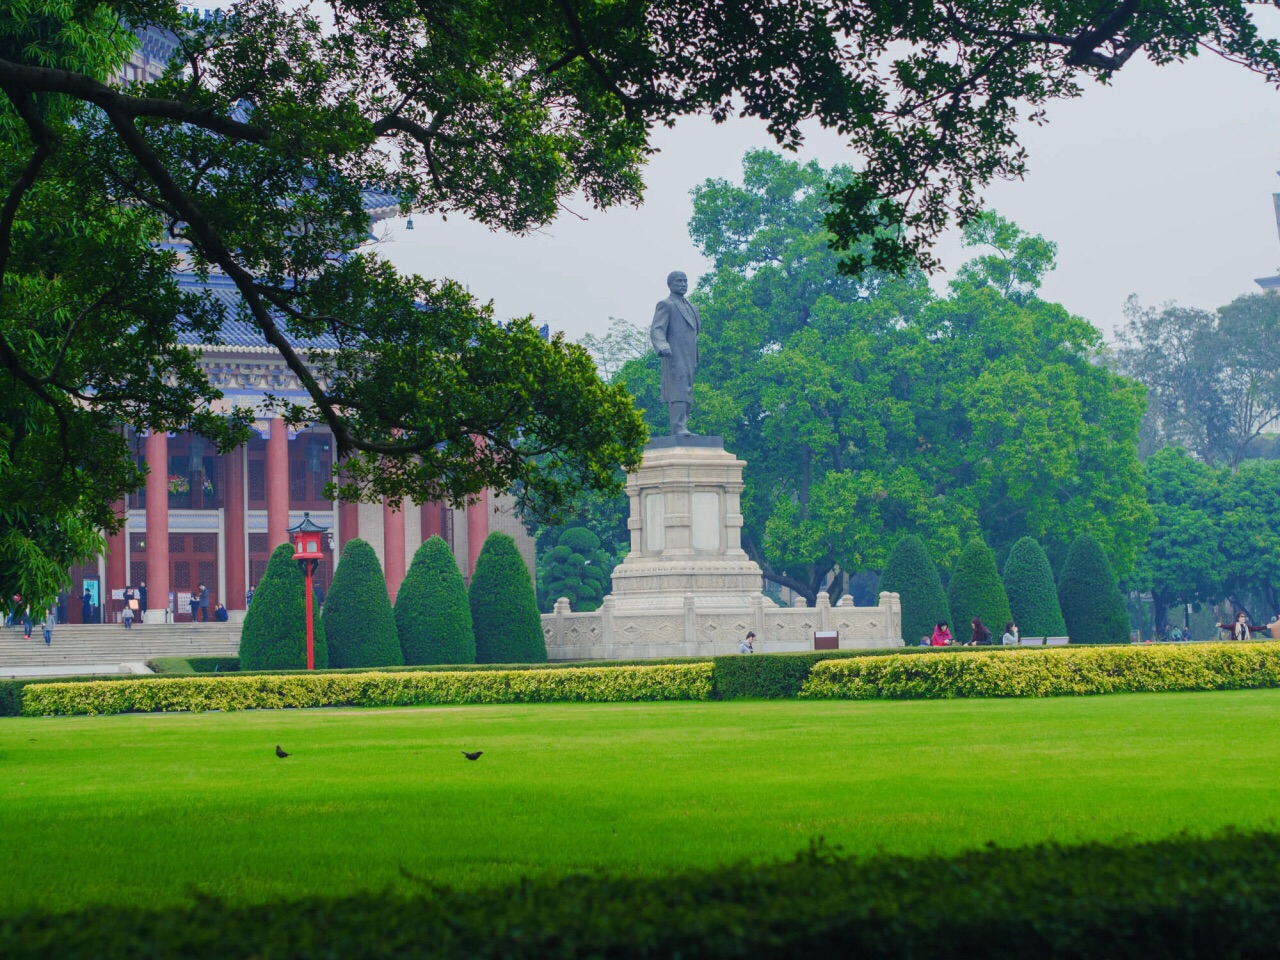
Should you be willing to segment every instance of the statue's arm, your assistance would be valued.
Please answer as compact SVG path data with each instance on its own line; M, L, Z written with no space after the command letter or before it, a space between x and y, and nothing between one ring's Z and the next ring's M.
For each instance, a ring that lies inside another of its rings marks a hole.
M666 357L671 355L671 350L668 340L668 326L670 322L670 313L669 304L665 301L659 301L656 306L653 320L651 326L651 342L659 356Z

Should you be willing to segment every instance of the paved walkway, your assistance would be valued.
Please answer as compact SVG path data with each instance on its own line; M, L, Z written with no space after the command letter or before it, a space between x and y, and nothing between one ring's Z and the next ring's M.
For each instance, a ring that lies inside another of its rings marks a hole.
M80 665L68 664L29 666L0 666L0 679L13 679L37 677L108 675L116 676L124 674L133 675L150 674L154 673L143 662L135 663L97 664Z

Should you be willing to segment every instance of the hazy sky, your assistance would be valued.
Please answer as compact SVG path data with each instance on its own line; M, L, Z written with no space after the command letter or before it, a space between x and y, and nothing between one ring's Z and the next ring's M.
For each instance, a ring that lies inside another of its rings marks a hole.
M986 195L989 207L1059 244L1058 268L1044 284L1042 295L1091 320L1109 334L1122 321L1124 300L1134 292L1146 303L1174 302L1211 309L1256 288L1253 279L1280 272L1280 246L1270 194L1280 191L1280 94L1248 71L1208 55L1186 65L1161 68L1133 61L1109 87L1093 86L1079 99L1050 106L1046 126L1024 125L1021 138L1028 150L1030 171L1025 181L996 183ZM599 213L580 203L569 205L588 220L565 216L538 234L520 237L494 233L471 222L415 216L412 232L394 220L383 251L400 269L463 281L480 300L492 299L500 319L529 313L575 340L587 332L603 332L611 316L647 325L656 301L667 294L663 278L672 269L684 269L694 280L707 267L687 238L691 188L711 177L738 180L743 152L772 143L760 124L744 120L718 125L697 117L654 133L659 153L647 167L645 204ZM818 129L799 156L829 165L857 159L839 138ZM953 270L966 256L953 234L939 248L945 265Z

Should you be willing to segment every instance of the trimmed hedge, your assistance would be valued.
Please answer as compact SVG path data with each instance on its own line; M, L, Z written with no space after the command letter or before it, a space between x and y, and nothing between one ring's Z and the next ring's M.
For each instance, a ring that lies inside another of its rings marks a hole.
M951 611L937 568L921 539L913 534L899 540L892 549L881 575L879 590L899 593L902 612L902 636L907 645L915 645L921 636L931 636L937 620L951 622Z
M885 657L825 661L815 664L798 696L813 699L926 699L982 697L1036 697L1122 693L1271 688L1280 687L1280 643L1227 643L1219 644L1119 646L1102 649L1075 648L983 650L966 657Z
M1002 630L1011 617L1009 602L997 570L994 553L982 540L974 538L965 548L958 560L949 585L949 605L955 620L952 631L957 643L968 643L972 634L971 619L979 616L991 632L992 644L999 644Z
M255 591L242 627L239 651L240 667L245 670L282 669L306 669L306 580L293 556L293 547L285 542L273 551L264 574ZM314 641L314 659L316 668L328 667L328 654L323 622L318 610L313 607Z
M404 664L399 637L384 575L376 554L368 542L354 537L343 548L323 609L324 630L329 652L329 665L336 668L363 668Z
M1211 838L1179 837L1140 844L990 848L947 857L882 856L862 861L816 845L789 861L731 866L652 877L594 875L526 880L481 891L426 886L416 896L373 891L356 896L236 906L206 896L177 908L101 906L64 914L28 913L0 919L0 954L11 960L135 960L139 957L220 960L225 957L295 958L303 960L355 955L372 960L569 960L573 958L739 958L825 957L1024 960L1028 958L1135 958L1273 957L1280 938L1280 836L1229 831Z
M187 658L173 657L154 658L146 661L146 665L157 674L170 675L189 675L193 674L237 672L239 668L239 657L225 657L211 656L209 657L191 657Z
M398 594L394 615L405 664L474 664L476 660L476 644L466 586L451 549L440 536L432 536L418 548Z
M1045 552L1034 538L1025 537L1015 542L1005 563L1003 581L1013 619L1018 623L1022 637L1067 637L1067 629L1061 610L1051 567Z
M438 672L371 672L347 674L298 674L287 676L178 677L136 681L49 683L29 686L23 693L22 710L24 716L91 715L147 712L263 709L353 706L370 707L439 704L709 700L712 692L712 664L699 664L551 670Z
M547 655L541 620L529 571L512 537L495 531L488 536L479 554L468 593L476 644L477 663L544 662Z
M542 559L539 577L539 588L543 598L542 609L550 612L559 597L567 597L574 611L595 611L610 588L611 559L602 548L600 538L584 527L571 526L560 530L555 545Z
M1059 602L1071 642L1079 644L1127 643L1129 633L1129 619L1126 605L1110 563L1095 538L1083 533L1072 542L1061 572L1058 585Z

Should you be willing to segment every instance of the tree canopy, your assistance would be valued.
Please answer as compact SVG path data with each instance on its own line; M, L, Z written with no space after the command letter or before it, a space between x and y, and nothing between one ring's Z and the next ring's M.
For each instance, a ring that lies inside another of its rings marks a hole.
M607 489L636 458L644 434L622 391L601 385L586 353L556 337L545 343L526 319L502 326L455 282L401 275L369 247L364 191L377 188L411 210L464 216L498 229L523 233L552 221L570 194L598 207L639 201L651 128L689 113L759 116L780 145L795 146L807 120L841 131L864 167L834 183L820 214L849 274L930 264L929 246L950 219L974 220L987 183L1025 170L1013 125L1025 114L1040 120L1049 101L1077 96L1085 79L1107 81L1138 52L1161 65L1211 50L1276 82L1280 49L1259 37L1246 0L1127 0L1101 10L1092 0L1017 3L886 4L867 0L766 0L746 5L667 0L599 4L580 0L331 0L240 0L203 19L173 0L29 0L0 9L0 366L8 375L6 409L21 411L1 436L25 483L59 491L41 522L117 529L110 505L141 480L113 426L197 430L224 448L245 438L245 414L214 415L220 393L200 372L182 337L211 342L228 312L256 327L304 384L310 401L283 409L290 422L321 421L333 431L344 472L343 497L460 501L484 487L526 492L554 515L581 489ZM112 81L145 31L173 40L176 54L162 78L121 87ZM171 276L178 264L197 275L222 272L236 285L237 308L182 291ZM296 345L324 333L336 338L338 349L318 354ZM19 548L46 549L38 535Z
M695 430L724 435L728 448L746 461L743 545L771 579L813 600L833 572L879 569L887 547L903 534L918 534L941 565L953 565L965 542L979 535L1003 555L1019 537L1034 536L1060 559L1077 532L1091 530L1127 575L1151 525L1136 450L1143 389L1094 362L1103 343L1095 327L1033 294L1055 248L991 213L980 218L966 236L980 253L960 274L947 297L936 296L919 272L900 278L871 271L856 279L841 272L822 224L827 204L821 185L852 175L756 150L744 158L742 185L710 180L695 190L690 232L714 266L693 295L702 310L702 355L695 391ZM661 416L655 365L648 357L625 365L621 375L654 425Z

